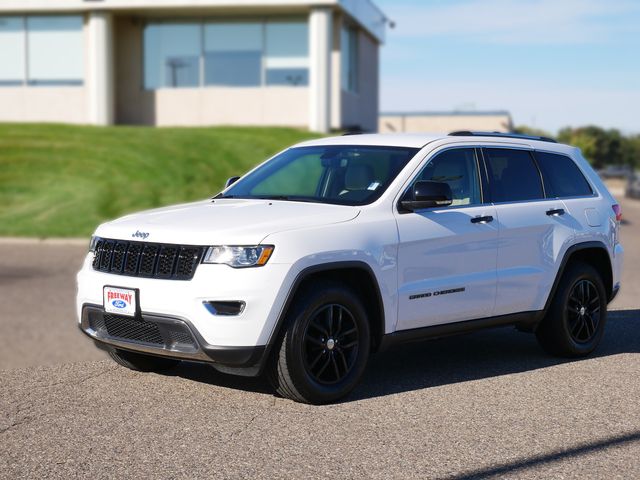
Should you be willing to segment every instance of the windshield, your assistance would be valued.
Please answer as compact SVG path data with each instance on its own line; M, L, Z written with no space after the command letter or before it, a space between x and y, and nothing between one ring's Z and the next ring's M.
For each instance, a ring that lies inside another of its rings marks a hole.
M362 205L370 203L379 198L393 180L409 161L420 149L414 148L366 146L315 146L292 148L275 157L231 186L227 191L215 198L253 198L316 202L349 205Z

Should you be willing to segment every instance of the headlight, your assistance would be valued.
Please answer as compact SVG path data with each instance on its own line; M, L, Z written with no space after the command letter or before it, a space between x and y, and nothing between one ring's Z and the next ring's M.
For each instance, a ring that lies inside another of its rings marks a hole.
M90 241L89 252L95 252L95 250L99 237L95 236L92 236Z
M266 264L274 250L274 246L268 245L261 245L259 246L213 246L208 248L204 257L203 263L220 264L225 264L235 268L262 266Z

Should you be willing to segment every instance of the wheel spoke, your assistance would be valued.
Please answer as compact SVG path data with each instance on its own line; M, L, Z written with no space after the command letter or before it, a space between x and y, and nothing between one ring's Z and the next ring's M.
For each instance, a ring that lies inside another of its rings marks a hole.
M587 329L588 331L588 338L592 338L591 337L595 332L597 324L593 318L590 314L585 315L586 320L585 324L586 323L588 327Z
M327 331L326 330L323 326L316 324L315 319L310 322L309 327L310 327L321 333L325 336L327 337L329 336Z
M334 337L339 337L342 329L343 314L343 310L342 308L338 306L338 310L337 327L334 333Z
M323 348L325 347L325 344L320 340L312 336L307 333L305 336L305 340L308 342L309 342L318 347Z
M313 369L321 358L323 357L324 353L324 351L321 351L314 360L309 366L310 369Z
M326 322L327 320L327 327L328 335L331 336L333 335L333 304L326 309L327 311Z
M335 358L335 355L330 355L330 358L333 365L334 370L336 377L336 381L339 381L341 377L339 370L338 364Z
M349 335L353 333L357 332L357 329L358 328L354 327L341 334L341 338L347 337Z
M345 344L342 344L341 347L344 351L344 349L348 349L358 344L358 340L354 340L354 341L349 342Z
M345 373L349 371L347 360L342 350L340 349L337 350L337 351L342 361Z
M573 327L571 333L574 338L578 338L579 335L582 331L585 325L585 321L582 317L578 317L577 321Z
M322 373L323 373L330 363L331 361L331 356L326 354L327 358L326 360L316 375L318 377L320 377Z

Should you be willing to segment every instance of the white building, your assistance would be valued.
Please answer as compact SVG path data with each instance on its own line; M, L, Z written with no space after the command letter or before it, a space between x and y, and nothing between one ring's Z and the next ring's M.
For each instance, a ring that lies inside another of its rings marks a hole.
M500 132L512 132L514 127L509 111L498 110L500 111L465 111L435 112L431 111L421 112L389 112L380 114L378 130L382 133L405 132L439 132L448 133L453 131L470 130Z
M59 122L102 125L119 124L166 125L270 125L304 127L321 132L345 128L376 130L378 121L379 46L383 43L386 17L370 0L0 0L0 121L23 122Z

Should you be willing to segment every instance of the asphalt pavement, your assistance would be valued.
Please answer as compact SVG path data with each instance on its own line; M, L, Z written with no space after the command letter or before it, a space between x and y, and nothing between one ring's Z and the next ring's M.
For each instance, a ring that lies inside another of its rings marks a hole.
M113 364L76 329L74 307L75 277L87 245L0 241L0 478L412 478L640 478L640 289L637 268L640 264L640 202L623 202L625 221L622 234L626 250L623 290L613 305L603 342L593 357L577 361L558 360L541 351L533 336L507 327L408 346L373 357L361 386L341 404L320 407L302 405L275 397L264 380L225 376L203 365L185 364L164 375L133 372Z

